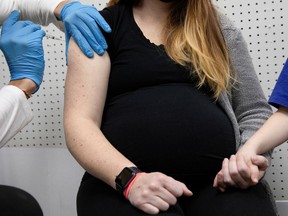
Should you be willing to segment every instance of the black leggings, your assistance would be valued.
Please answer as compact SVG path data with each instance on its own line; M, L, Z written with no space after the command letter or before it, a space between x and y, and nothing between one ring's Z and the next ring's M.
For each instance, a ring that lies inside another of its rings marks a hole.
M158 216L239 216L276 216L275 210L268 193L262 183L260 183L255 186L249 188L245 190L233 188L230 189L224 193L220 192L211 185L207 185L202 188L193 194L193 196L188 198L186 197L180 198L175 206L171 206L166 212L160 212ZM109 186L92 177L87 178L88 174L86 176L82 182L78 192L77 201L77 208L78 216L130 216L148 216L145 213L135 208L121 195Z
M43 214L40 206L34 197L28 193L20 189L13 187L0 185L0 215L3 216L43 216Z

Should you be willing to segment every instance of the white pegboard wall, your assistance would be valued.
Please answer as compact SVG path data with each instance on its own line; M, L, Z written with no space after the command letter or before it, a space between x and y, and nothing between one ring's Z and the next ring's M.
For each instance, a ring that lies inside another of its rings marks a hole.
M241 29L247 42L254 65L257 72L265 94L269 97L285 61L288 56L287 43L288 29L287 20L288 22L287 11L283 9L288 6L288 2L283 0L253 1L247 1L243 0L237 1L215 0L223 12L234 21L237 26Z
M285 61L288 56L288 16L287 12L288 4L288 0L257 0L253 1L241 0L213 0L219 9L234 21L237 27L241 29L248 45L253 62L260 81L267 98L269 97L271 93ZM39 90L30 100L33 111L35 116L32 122L26 127L8 143L7 147L65 147L63 127L63 104L64 82L66 71L64 34L51 24L50 26L44 28L48 36L44 40L44 45L46 65L44 80ZM286 144L275 149L271 163L271 168L266 175L273 191L274 195L277 200L288 200L288 145ZM9 72L3 54L0 57L0 87L6 84L9 80ZM107 0L82 0L82 3L96 6L99 10L105 7Z

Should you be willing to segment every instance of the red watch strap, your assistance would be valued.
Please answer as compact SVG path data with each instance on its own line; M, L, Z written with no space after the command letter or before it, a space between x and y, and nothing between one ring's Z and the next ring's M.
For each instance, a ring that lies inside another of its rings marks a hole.
M140 172L138 173L137 173L133 179L128 185L125 190L124 193L125 198L128 199L129 193L132 186L137 178L145 172Z

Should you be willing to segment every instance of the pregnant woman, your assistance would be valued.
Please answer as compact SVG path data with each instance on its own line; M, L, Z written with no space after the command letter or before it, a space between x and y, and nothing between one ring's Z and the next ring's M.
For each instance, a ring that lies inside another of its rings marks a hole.
M128 215L140 216L151 214L158 214L162 216L227 215L241 216L246 215L276 215L267 188L261 183L246 190L235 188L222 193L213 187L213 179L221 167L223 159L235 153L240 146L256 131L271 114L271 110L263 94L246 47L241 34L227 18L217 12L209 0L133 0L109 1L108 6L101 13L112 29L112 33L106 35L109 49L103 56L95 56L92 60L84 56L72 40L69 49L69 61L65 92L64 122L67 145L72 154L86 171L79 189L77 200L78 216L99 215L103 216Z

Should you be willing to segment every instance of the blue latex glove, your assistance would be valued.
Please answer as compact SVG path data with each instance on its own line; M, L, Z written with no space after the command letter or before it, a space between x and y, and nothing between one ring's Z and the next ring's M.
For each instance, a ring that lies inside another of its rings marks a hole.
M29 21L18 21L21 14L17 11L13 11L9 16L3 23L0 40L0 48L4 54L5 57L8 64L11 76L11 80L17 80L25 78L31 79L36 83L37 87L37 91L43 79L44 69L44 54L43 49L42 40L45 35L45 33L40 26L33 23Z
M64 24L66 40L66 59L67 57L67 51L70 37L72 36L80 48L84 53L87 57L92 58L94 55L93 50L99 55L103 55L108 46L99 26L107 33L111 32L111 28L100 14L96 8L92 6L84 5L77 1L76 1L65 4L60 13L60 19Z

